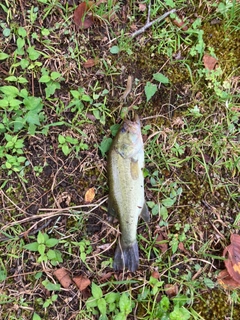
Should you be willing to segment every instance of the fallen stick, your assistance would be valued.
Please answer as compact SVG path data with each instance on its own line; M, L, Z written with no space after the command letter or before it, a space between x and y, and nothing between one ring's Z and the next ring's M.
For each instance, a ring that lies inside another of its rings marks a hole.
M141 28L133 33L131 35L132 39L133 38L144 32L145 32L145 30L149 28L154 24L163 20L168 16L173 13L176 12L176 9L172 9L156 19L150 22L149 19L150 14L150 10L149 9L147 23Z

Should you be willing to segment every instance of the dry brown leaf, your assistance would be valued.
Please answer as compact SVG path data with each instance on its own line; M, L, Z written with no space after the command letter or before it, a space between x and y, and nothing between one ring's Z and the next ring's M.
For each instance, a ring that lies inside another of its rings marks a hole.
M224 262L228 272L233 279L240 284L240 236L237 234L232 234L230 238L231 244L225 248L223 252L223 256L226 257L228 254L228 257Z
M158 271L154 270L151 275L153 278L158 279L159 279L160 274L159 273Z
M110 278L111 277L113 277L111 276L115 273L114 272L110 272L102 274L100 280L99 278L100 282L104 282Z
M218 61L217 60L217 59L207 54L206 53L203 57L203 62L206 69L210 70L214 70L215 67Z
M81 28L86 29L92 26L93 24L93 17L90 15L86 14L88 10L88 6L87 6L86 2L83 2L75 9L73 17L74 23L75 23L77 27Z
M62 286L62 287L66 289L69 288L69 287L72 283L72 281L70 277L69 272L68 270L64 268L60 268L60 269L55 270L53 274L57 279Z
M85 194L85 202L87 203L91 203L93 200L95 196L95 188L93 187L89 189L88 189L86 193Z
M173 284L167 284L164 286L165 292L166 293L168 297L173 297L177 295L178 293L178 286Z
M162 231L158 231L158 235L156 241L155 246L160 248L161 252L163 253L167 251L168 249L168 245L165 241L164 243L165 240L162 233L160 232Z
M190 252L186 250L183 243L181 241L178 245L179 250L183 252L189 256L191 256Z
M231 277L226 268L219 273L217 280L220 285L225 289L231 290L238 289L240 288L240 284Z
M97 60L98 59L89 58L91 59L88 59L84 64L83 62L83 67L87 68L91 68L92 67L96 64Z
M84 291L91 283L91 281L86 277L82 275L76 277L74 277L73 280L79 289L79 291Z
M173 20L173 24L180 28L181 30L186 31L188 30L188 25L187 27L186 23L182 18L178 17L176 18L178 19Z
M139 3L139 11L144 12L146 9L146 4L142 3Z

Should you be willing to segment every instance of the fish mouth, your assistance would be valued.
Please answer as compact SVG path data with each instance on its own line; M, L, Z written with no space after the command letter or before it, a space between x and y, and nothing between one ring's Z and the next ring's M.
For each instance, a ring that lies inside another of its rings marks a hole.
M121 132L127 132L135 134L139 134L139 130L141 126L140 124L140 120L137 114L135 114L133 120L130 120L126 119L123 124L123 126L121 130Z

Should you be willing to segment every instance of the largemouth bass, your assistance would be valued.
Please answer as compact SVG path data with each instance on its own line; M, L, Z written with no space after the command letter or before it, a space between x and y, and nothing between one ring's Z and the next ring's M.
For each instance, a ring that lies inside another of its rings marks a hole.
M139 263L139 255L137 239L137 227L139 214L148 223L150 219L144 196L144 179L143 175L144 159L144 152L140 121L137 115L133 121L125 120L119 131L113 141L108 157L109 200L108 205L108 211L109 215L113 216L117 215L120 222L121 237L115 252L114 263L114 270L120 270L127 269L133 272L137 270Z

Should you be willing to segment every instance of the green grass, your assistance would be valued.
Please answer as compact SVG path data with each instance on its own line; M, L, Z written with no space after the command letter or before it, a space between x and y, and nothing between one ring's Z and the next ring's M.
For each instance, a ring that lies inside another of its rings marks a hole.
M217 281L218 274L224 267L222 252L229 243L230 233L239 233L239 179L240 163L239 140L239 15L240 7L238 1L203 1L202 6L196 1L153 1L151 8L150 21L175 7L176 13L145 31L133 40L129 35L145 24L148 14L148 2L142 2L143 7L132 1L125 6L110 0L89 9L95 18L93 27L85 30L76 30L72 18L75 8L66 1L35 0L29 3L4 0L0 5L0 80L0 305L1 319L125 319L173 320L202 319L239 319L239 294L237 290L229 292L220 287ZM148 227L140 220L138 230L140 254L140 267L136 273L114 273L112 267L114 252L119 231L116 221L112 225L106 218L108 193L106 167L106 155L124 115L134 109L143 121L142 131L145 144L145 182L146 200L152 217ZM92 283L84 289L78 287L73 281L68 289L52 274L58 268L66 268L71 279L81 276ZM202 58L209 53L219 61L216 70L206 70ZM129 75L133 75L133 87L125 102L120 101ZM95 191L93 203L84 203L85 193L93 186ZM90 68L83 67L87 59L95 59L96 64ZM186 23L187 30L180 29L173 20Z

